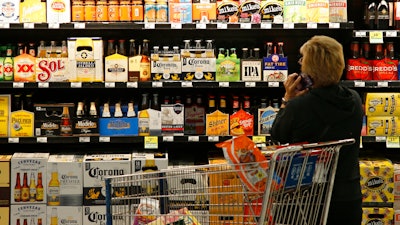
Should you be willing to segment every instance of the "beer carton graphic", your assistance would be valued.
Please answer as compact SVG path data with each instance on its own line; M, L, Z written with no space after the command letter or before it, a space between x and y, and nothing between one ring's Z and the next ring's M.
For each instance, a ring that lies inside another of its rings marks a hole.
M83 216L82 212L83 208L82 206L47 206L46 220L47 224L52 225L62 224L67 225L80 225L82 224Z
M33 204L25 205L27 204L23 205L11 205L10 208L10 224L39 224L46 225L46 213L47 213L45 204Z

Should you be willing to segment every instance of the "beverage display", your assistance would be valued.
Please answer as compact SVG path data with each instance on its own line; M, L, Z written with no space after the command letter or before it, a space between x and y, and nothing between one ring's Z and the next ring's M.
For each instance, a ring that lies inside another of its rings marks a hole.
M50 206L56 206L60 205L60 185L58 173L57 165L58 164L54 163L50 166L51 168L51 176L48 184L47 193L47 204Z

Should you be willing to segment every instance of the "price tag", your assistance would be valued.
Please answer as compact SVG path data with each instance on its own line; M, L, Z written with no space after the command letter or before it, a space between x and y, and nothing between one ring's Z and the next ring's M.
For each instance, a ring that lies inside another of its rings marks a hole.
M0 28L9 29L10 28L10 24L8 23L0 23Z
M367 36L365 31L357 31L355 34L356 37L366 37Z
M60 24L58 23L49 23L48 26L49 29L59 29L60 28Z
M266 137L264 136L253 136L252 139L253 142L256 143L266 143Z
M400 148L400 137L398 136L388 136L386 140L386 147L389 148Z
M395 30L387 30L389 31L385 31L386 38L387 37L397 37L397 31Z
M229 82L219 82L219 87L229 87Z
M245 87L255 87L256 86L256 82L245 82Z
M8 138L8 143L19 143L19 138Z
M23 25L24 29L34 29L34 23L24 23Z
M199 136L188 136L188 141L191 142L199 142Z
M47 137L37 137L37 143L47 143L48 142Z
M158 149L158 137L156 136L145 136L144 139L144 148L147 149Z
M386 81L379 81L381 82L377 82L377 86L380 87L388 87L388 82Z
M206 29L206 23L197 23L196 25L196 29Z
M152 87L158 87L159 88L163 86L163 83L158 81L154 81L156 82L152 82Z
M49 83L38 83L38 87L41 88L49 88Z
M365 87L365 82L361 81L354 81L354 86L357 87Z
M371 44L382 43L383 43L383 32L381 31L370 31L369 36L369 41Z
M336 29L340 28L340 23L329 23L329 28L332 29Z
M376 142L385 142L386 140L386 136L376 136L375 139Z
M74 23L74 28L77 29L85 29L85 23Z
M82 83L80 82L71 82L71 88L81 88L82 87Z
M109 136L105 136L103 137L99 137L99 142L102 142L109 143L111 139Z
M24 83L22 82L13 82L13 88L24 88Z
M311 22L309 23L307 23L307 29L316 29L317 27L317 23Z
M89 143L90 141L90 137L79 137L79 142L82 143Z
M155 29L155 23L145 23L144 26L145 29Z
M193 87L193 85L191 81L184 81L181 83L181 87Z
M261 23L260 26L261 29L271 29L272 27L272 23Z
M171 23L171 29L182 29L182 24L180 23Z
M219 142L219 136L208 136L208 142Z
M268 87L279 87L279 82L268 82Z
M105 82L105 88L115 88L115 82Z
M252 28L252 24L250 23L241 23L240 25L240 29L251 29Z
M174 137L172 136L163 136L163 142L173 142L174 141Z
M284 23L283 26L284 29L293 29L294 27L294 23Z
M217 29L227 29L227 24L225 23L217 23Z
M127 84L127 88L138 88L138 82L127 82L126 86Z

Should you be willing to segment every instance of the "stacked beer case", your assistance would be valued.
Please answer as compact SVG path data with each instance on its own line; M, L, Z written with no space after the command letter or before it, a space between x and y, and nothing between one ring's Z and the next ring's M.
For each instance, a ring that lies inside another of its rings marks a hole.
M9 224L10 216L9 218L10 208L10 167L11 159L12 155L0 155L0 224Z

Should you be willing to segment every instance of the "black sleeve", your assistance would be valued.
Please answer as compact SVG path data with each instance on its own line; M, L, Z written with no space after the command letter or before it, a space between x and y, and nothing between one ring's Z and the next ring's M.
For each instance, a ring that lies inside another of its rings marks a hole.
M290 143L293 142L292 137L294 114L290 108L290 107L286 106L285 108L279 110L273 123L271 130L271 139L274 141L278 141L282 144Z

